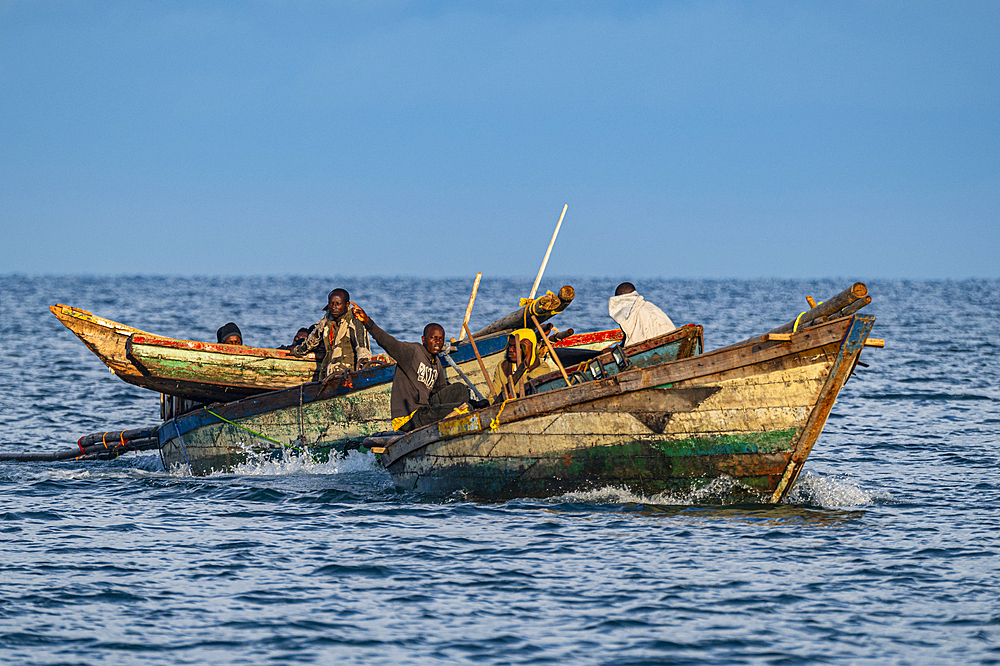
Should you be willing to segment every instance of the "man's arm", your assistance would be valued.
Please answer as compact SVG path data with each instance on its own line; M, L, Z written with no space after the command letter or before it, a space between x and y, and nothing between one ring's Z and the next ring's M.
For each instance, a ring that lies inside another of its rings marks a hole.
M436 360L439 367L439 372L433 388L435 391L448 385L448 380L447 380L445 364L439 355Z
M293 347L289 350L292 355L298 357L303 356L319 346L322 342L324 326L323 328L324 316L312 329L306 339L298 345Z
M372 358L368 333L362 324L357 320L352 318L351 324L351 333L355 356L356 368Z
M411 356L408 344L399 341L376 325L364 311L363 309L355 305L353 308L353 313L355 318L362 323L367 332L370 333L375 340L397 364L401 364Z

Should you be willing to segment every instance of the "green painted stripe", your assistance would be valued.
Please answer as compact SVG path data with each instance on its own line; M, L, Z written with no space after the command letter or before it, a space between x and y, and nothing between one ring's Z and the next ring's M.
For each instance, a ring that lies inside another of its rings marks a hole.
M736 435L723 435L712 437L677 439L668 441L650 441L649 444L670 456L693 456L727 454L772 453L790 450L797 432L795 428L783 430L755 433L743 433Z

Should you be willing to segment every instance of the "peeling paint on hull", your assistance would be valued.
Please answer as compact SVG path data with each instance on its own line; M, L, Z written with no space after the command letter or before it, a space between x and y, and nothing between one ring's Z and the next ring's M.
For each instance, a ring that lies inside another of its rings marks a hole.
M624 486L643 494L687 491L723 476L731 477L759 500L780 502L789 489L814 444L875 320L856 315L800 332L788 344L749 344L623 373L609 379L547 392L452 420L411 433L389 445L381 456L398 489L440 496L459 491L474 499L496 500L517 497L542 497L609 486Z
M703 485L721 474L726 474L758 494L773 492L790 458L795 431L757 434L747 438L732 438L723 445L714 438L683 439L670 441L631 439L618 444L590 446L564 452L555 452L536 457L470 458L451 458L446 466L429 455L417 463L405 463L393 476L399 490L439 495L462 491L474 498L507 499L521 497L547 497L573 491L583 491L609 486L624 486L635 492L649 496L665 492L682 493ZM751 441L755 437L768 439L773 451L762 450Z
M391 430L389 397L395 365L352 374L351 385L324 392L314 383L258 395L225 404L214 405L168 420L158 430L162 463L168 469L179 467L197 475L228 471L253 459L280 457L285 449L307 451L320 461L326 461L331 450L339 450L374 433ZM489 392L477 361L456 354L459 367L482 392ZM609 335L599 333L567 338L578 349L606 346ZM488 363L496 363L507 339L502 336L482 342L480 348ZM449 382L459 380L452 368L445 368Z

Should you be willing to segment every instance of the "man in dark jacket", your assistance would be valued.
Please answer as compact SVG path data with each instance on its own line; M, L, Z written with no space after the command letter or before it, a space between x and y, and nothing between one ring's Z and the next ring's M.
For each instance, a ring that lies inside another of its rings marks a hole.
M457 383L447 384L444 368L438 356L445 344L444 328L435 322L425 326L420 344L399 341L378 327L362 309L355 305L353 309L353 315L397 364L393 381L390 403L393 429L407 432L440 420L471 401L469 389L463 384Z

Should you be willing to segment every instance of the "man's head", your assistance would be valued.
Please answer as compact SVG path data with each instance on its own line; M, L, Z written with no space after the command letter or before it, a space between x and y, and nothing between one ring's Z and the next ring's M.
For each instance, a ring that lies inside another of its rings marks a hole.
M296 346L303 342L307 339L309 333L309 329L305 328L300 328L296 333L293 340L292 344Z
M618 296L630 293L635 292L635 288L633 284L629 282L623 282L616 288L615 292L615 296Z
M523 362L530 367L534 363L535 357L534 350L537 343L537 337L532 329L518 329L509 334L506 351L506 359L512 364L517 363L517 345L520 344L521 350L521 355Z
M350 298L349 293L344 289L338 288L331 291L328 296L328 304L324 309L329 313L332 318L339 319L346 311L350 302Z
M242 345L242 334L236 323L230 322L217 330L217 339L220 344Z
M440 353L444 347L445 337L445 333L443 328L440 324L434 323L430 323L425 326L421 340L423 345L431 355Z

